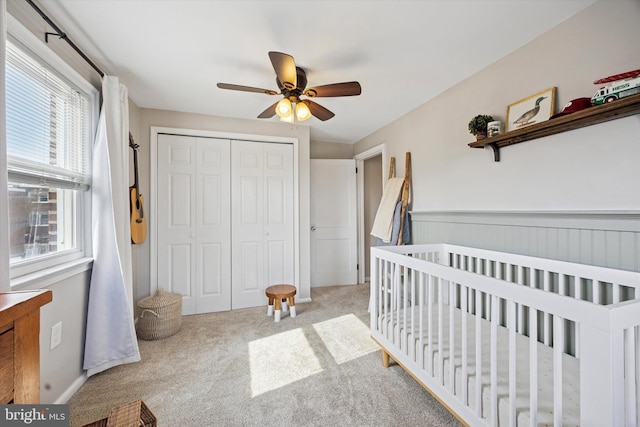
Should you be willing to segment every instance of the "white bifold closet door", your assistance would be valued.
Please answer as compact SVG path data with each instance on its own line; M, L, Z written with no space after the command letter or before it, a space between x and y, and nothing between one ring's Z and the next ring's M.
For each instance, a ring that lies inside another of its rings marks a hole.
M157 248L158 288L183 294L183 314L193 314L229 310L231 306L231 275L230 236L231 214L229 207L230 193L230 140L160 134L158 138L157 156L158 168L157 232L158 240Z
M293 145L162 134L158 136L157 159L157 199L157 266L158 288L183 294L183 314L198 314L267 304L264 289L273 283L293 283L294 272L293 233Z
M233 308L240 308L258 306L266 303L265 288L271 285L283 283L294 284L294 239L293 148L292 144L264 143L233 140L231 149L232 197L232 294Z

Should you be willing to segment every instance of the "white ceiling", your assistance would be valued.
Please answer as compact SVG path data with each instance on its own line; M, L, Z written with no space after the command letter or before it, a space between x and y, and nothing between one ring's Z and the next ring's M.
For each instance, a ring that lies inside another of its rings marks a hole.
M223 90L216 87L217 81L276 90L275 76L267 51L279 51L293 55L297 65L307 70L308 87L355 80L362 84L362 96L313 99L335 113L335 117L325 122L312 118L303 124L311 127L311 138L315 141L353 143L384 126L533 39L591 4L596 0L538 0L308 1L106 0L39 0L52 19L67 32L68 36L108 74L117 75L127 87L131 98L139 107L178 111L247 119L253 119L279 98L263 94Z

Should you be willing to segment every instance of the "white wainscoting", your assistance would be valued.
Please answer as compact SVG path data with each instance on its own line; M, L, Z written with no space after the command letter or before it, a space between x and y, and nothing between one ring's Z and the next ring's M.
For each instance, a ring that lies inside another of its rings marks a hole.
M412 229L412 243L446 243L553 259L634 271L640 271L640 211L411 211Z

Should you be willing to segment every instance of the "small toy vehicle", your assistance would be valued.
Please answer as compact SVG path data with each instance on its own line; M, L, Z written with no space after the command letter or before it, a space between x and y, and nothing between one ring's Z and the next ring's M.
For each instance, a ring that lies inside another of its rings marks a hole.
M600 84L613 82L611 85L603 86L592 96L591 100L592 104L597 105L610 102L629 96L640 93L640 69L611 76L594 81L594 84Z

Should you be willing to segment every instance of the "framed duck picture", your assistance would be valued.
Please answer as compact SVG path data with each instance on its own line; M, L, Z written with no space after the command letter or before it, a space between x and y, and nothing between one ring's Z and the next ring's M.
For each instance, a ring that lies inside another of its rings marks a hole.
M554 113L556 87L552 87L511 104L507 107L505 131L510 131L515 130L548 120Z

